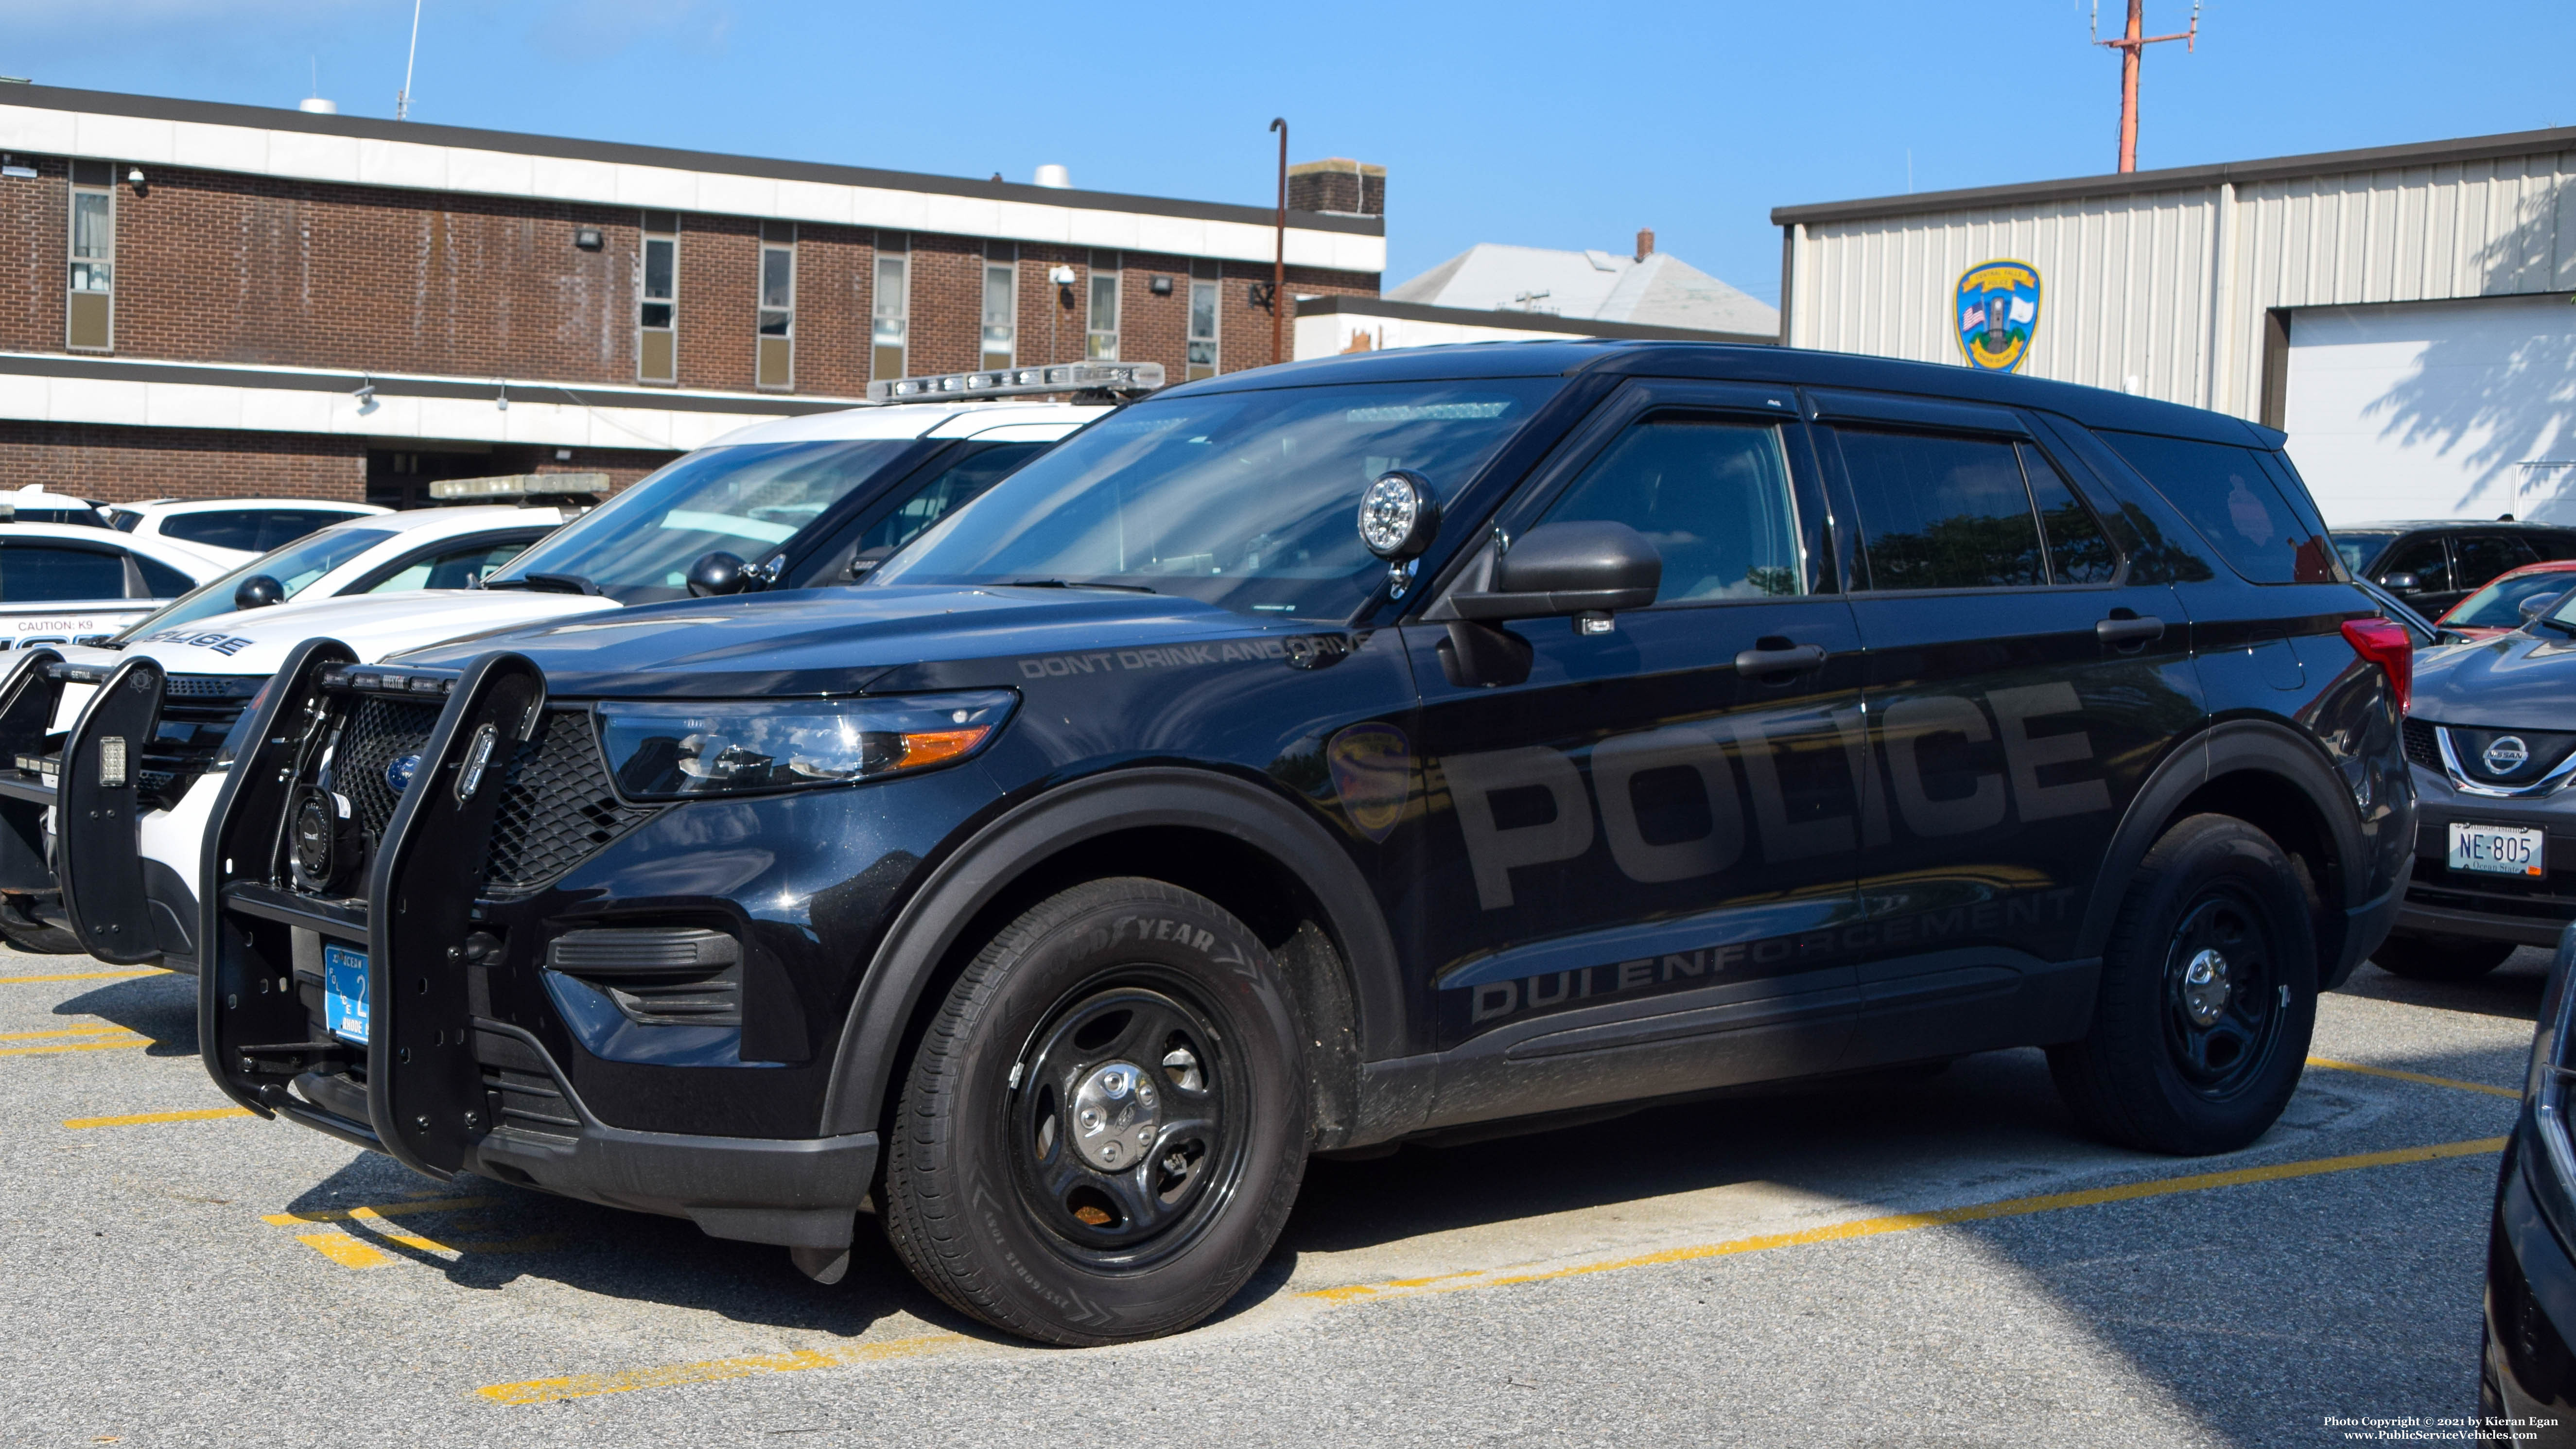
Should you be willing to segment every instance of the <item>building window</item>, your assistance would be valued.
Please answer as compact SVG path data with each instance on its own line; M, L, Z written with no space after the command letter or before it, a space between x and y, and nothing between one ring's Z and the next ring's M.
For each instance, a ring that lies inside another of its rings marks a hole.
M1120 258L1118 252L1092 252L1085 356L1092 360L1117 360L1119 355Z
M676 382L676 290L679 217L675 211L647 211L642 213L638 327L638 378L644 382Z
M1016 243L987 243L983 277L981 367L988 370L1011 368L1016 362L1017 267Z
M1219 352L1219 307L1221 264L1213 260L1199 259L1192 261L1187 343L1186 378L1192 380L1215 376L1220 371Z
M113 286L115 231L115 199L112 164L103 161L75 160L71 162L72 177L66 343L69 349L107 351L113 347Z
M757 333L756 386L784 389L793 387L793 330L795 287L795 223L769 221L761 223L761 236Z
M878 233L872 301L871 379L876 380L899 379L905 375L908 320L908 236L903 233Z

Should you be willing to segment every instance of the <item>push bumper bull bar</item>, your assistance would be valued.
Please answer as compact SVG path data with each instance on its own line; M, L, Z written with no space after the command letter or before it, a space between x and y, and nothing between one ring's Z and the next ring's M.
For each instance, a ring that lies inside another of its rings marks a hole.
M542 678L526 659L501 653L478 658L455 684L371 864L366 899L326 899L287 888L288 803L325 742L324 674L354 659L345 645L317 639L291 657L218 796L203 855L199 1034L207 1070L237 1103L385 1153L437 1180L464 1171L616 1207L690 1218L712 1236L822 1250L846 1249L880 1149L875 1132L814 1139L739 1138L638 1131L600 1121L551 1052L530 1032L472 1011L469 972L480 859L511 752L528 739L545 704ZM294 984L298 941L308 957L326 940L368 951L367 1044L317 1039ZM545 1078L564 1111L536 1131L499 1117L487 1065Z

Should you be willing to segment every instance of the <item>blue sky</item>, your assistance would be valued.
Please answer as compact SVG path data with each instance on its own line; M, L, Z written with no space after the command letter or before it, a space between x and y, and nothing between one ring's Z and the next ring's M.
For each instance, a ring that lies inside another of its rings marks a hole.
M818 3L799 0L425 0L414 119L1011 180L1059 161L1082 187L1267 205L1272 193L1272 115L1290 118L1293 159L1348 155L1390 167L1390 286L1477 241L1623 249L1639 226L1655 227L1662 247L1766 299L1777 300L1778 238L1771 206L1905 191L1936 189L2110 171L2115 159L2117 59L2086 44L2090 0L1804 4L1518 4L1079 5ZM2167 166L2576 124L2576 4L2505 0L2469 5L2210 0L2197 53L2159 45L2147 57L2142 165ZM405 0L0 0L0 72L60 85L288 106L314 86L351 114L391 115L412 11ZM2150 31L2182 29L2189 0L2149 0Z

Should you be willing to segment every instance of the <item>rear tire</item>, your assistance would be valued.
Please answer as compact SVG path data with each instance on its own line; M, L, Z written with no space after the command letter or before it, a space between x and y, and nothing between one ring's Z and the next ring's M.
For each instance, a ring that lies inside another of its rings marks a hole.
M2178 823L2153 845L2135 874L2108 941L2091 1030L2083 1040L2049 1049L2050 1066L2062 1097L2087 1131L2119 1145L2175 1155L2202 1155L2237 1150L2255 1141L2277 1120L2300 1079L2314 1026L2318 973L2314 935L2300 878L2284 851L2264 832L2234 817L2199 814Z
M0 938L13 948L24 953L50 955L82 955L87 953L75 934L67 928L52 925L37 917L32 910L32 898L24 895L0 895Z
M2392 935L2370 957L2374 963L2393 974L2410 979L2441 982L2463 982L2483 977L2498 967L2517 950L2516 944L2459 937L2409 935Z
M1163 882L1119 877L1076 886L1040 903L992 937L962 974L924 1036L901 1091L887 1154L885 1226L893 1248L920 1281L951 1306L1004 1330L1048 1343L1077 1346L1142 1339L1187 1329L1224 1305L1262 1263L1285 1221L1301 1180L1309 1133L1309 1093L1299 1025L1270 953L1247 927L1209 900Z

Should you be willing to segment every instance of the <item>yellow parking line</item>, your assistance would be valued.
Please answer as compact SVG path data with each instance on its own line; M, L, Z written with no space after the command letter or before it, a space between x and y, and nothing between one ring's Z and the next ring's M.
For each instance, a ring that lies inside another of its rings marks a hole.
M299 1240L332 1261L348 1268L361 1269L379 1266L395 1261L391 1257L342 1232L336 1231L298 1236Z
M1535 1271L1487 1270L1307 1291L1298 1297L1335 1305L1397 1297L1491 1288L1959 1224L2373 1168L2500 1152L2506 1139L2487 1138L2222 1171L1875 1218ZM606 1373L573 1375L480 1387L474 1393L498 1404L521 1405L925 1355L969 1342L960 1335L938 1334L913 1338L720 1359Z
M266 1216L262 1221L280 1226L376 1219L383 1217L456 1211L490 1205L497 1200L489 1197L460 1197L456 1198L434 1198L340 1208L298 1210Z
M130 978L177 974L161 968L143 968L139 969L98 971L13 977L0 977L0 985Z
M68 1129L81 1129L223 1119L256 1115L244 1108L228 1107L223 1108L148 1113L68 1119L61 1124Z
M972 1341L959 1334L942 1333L902 1339L858 1343L595 1374L584 1374L481 1387L476 1395L500 1404L527 1405L625 1392L926 1355L965 1345Z
M2389 1068L2384 1068L2312 1056L2306 1059L2309 1066L2349 1072L2492 1095L2519 1100L2522 1095L2521 1089L2501 1087Z
M10 1056L105 1050L129 1047L143 1047L153 1045L154 1040L136 1033L114 1039L61 1045L0 1048L0 1056Z
M115 1023L102 1023L90 1025L58 1028L45 1031L10 1033L0 1033L0 1041L31 1040L89 1035L103 1035L132 1032L131 1028Z

